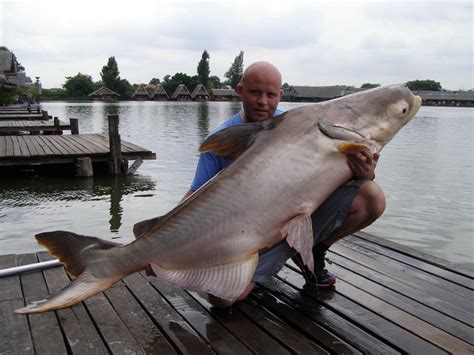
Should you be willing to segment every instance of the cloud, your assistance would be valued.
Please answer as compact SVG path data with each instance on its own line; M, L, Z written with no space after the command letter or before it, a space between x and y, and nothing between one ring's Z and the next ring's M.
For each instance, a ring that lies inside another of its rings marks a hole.
M55 2L46 0L39 2L0 2L0 43L12 49L31 76L40 76L45 87L60 86L64 81L64 77L74 75L78 72L86 73L98 81L100 70L110 56L115 56L122 76L133 83L147 82L152 78L180 72L194 75L203 50L209 51L211 75L222 77L238 53L243 49L245 64L265 58L280 67L285 81L297 85L323 85L338 84L359 85L368 81L386 84L426 78L440 81L445 88L472 88L472 5L470 1L408 1L396 2L374 1L295 1L276 4L267 1L242 3L221 1L142 2L135 4L105 1L83 2Z

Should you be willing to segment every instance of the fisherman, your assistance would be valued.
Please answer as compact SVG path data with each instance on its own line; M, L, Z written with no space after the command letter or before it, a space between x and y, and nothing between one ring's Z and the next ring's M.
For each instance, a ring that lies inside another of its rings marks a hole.
M357 155L348 155L348 165L352 172L354 179L338 189L311 215L314 237L313 255L314 259L314 274L304 265L301 256L287 244L285 240L269 248L260 251L258 264L251 283L238 300L244 299L257 283L264 283L270 277L280 271L286 261L291 257L302 271L308 286L328 287L335 284L336 278L325 267L325 254L332 244L348 235L365 228L376 220L383 212L385 208L385 196L380 187L373 181L375 176L375 168L379 157L378 153L372 154L365 150ZM244 71L241 81L236 87L236 91L242 102L242 110L237 113L212 131L209 135L233 125L262 121L282 113L277 107L283 92L281 75L278 69L271 63L260 61L252 64ZM219 172L230 164L232 160L222 158L211 152L205 152L200 154L195 176L190 189L183 199L188 197ZM216 306L226 306L230 303L209 294L209 301Z

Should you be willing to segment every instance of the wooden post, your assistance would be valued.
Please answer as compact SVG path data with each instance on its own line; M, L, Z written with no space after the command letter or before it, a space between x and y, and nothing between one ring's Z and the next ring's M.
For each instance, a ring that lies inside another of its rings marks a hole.
M111 159L111 170L112 174L116 175L120 175L122 172L121 166L122 162L121 149L121 141L119 133L119 115L108 115L109 133L109 143Z
M42 112L43 118L44 120L48 120L50 116L48 116L48 112L44 110Z
M79 128L78 119L74 118L70 118L70 126L71 134L79 134Z
M92 177L93 175L93 170L92 161L90 157L81 157L76 159L76 176L81 177Z
M60 121L58 117L54 117L54 125L56 129L56 134L58 135L62 135L63 132L62 131L60 128Z

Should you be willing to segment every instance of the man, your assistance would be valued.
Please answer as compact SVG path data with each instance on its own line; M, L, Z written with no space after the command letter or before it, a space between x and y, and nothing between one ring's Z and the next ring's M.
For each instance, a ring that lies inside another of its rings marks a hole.
M304 265L300 256L284 241L259 253L259 261L252 281L238 300L245 298L256 284L264 282L271 276L281 269L288 258L293 257L294 262L301 268L307 283L321 287L327 287L335 284L335 277L325 269L325 254L329 247L336 241L369 225L381 215L385 208L385 198L382 190L373 180L375 176L374 171L379 155L363 151L359 156L348 156L348 164L354 176L354 181L339 188L312 215L315 244L313 248L313 253L315 264L315 270L314 274ZM280 71L273 65L267 62L257 62L252 64L246 69L240 82L235 89L242 102L242 110L233 116L214 130L210 134L233 125L261 121L282 113L277 107L282 94L282 83ZM209 151L200 155L194 179L185 199L220 171L230 164L231 160L224 159ZM209 301L216 306L225 306L230 304L209 294Z

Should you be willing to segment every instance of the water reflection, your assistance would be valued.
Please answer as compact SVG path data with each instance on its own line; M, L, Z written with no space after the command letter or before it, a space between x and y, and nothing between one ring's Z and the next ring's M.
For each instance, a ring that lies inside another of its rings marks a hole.
M198 126L199 134L202 140L204 140L207 136L209 132L209 107L208 102L200 102L198 108Z

